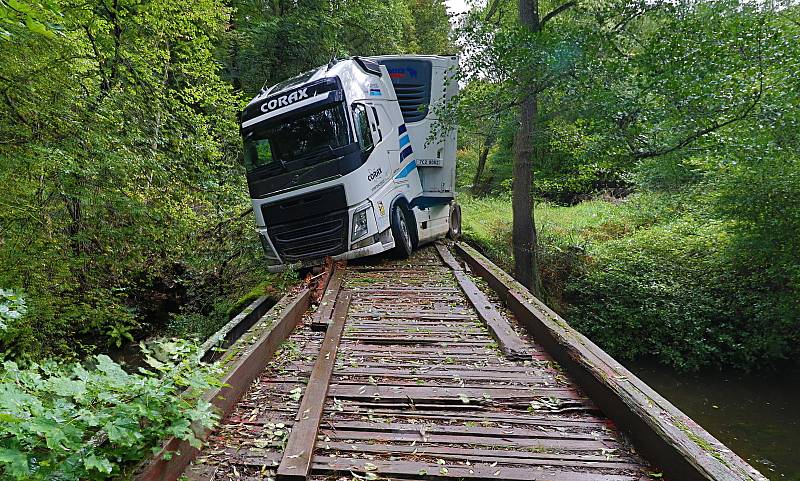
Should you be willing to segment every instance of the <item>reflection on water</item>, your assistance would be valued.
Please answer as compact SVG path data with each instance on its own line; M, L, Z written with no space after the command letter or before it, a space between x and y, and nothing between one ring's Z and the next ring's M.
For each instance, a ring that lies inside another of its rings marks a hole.
M711 371L696 373L679 373L669 368L648 362L637 361L626 363L627 367L653 388L773 481L800 481L800 365L767 373L750 373Z

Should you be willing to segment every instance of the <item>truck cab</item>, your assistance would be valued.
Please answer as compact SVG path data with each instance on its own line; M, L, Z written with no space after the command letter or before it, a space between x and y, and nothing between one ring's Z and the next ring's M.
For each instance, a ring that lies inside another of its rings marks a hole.
M279 271L289 266L318 264L328 256L338 259L352 259L392 250L400 256L408 255L414 247L460 230L460 213L454 200L456 131L435 138L430 135L436 119L431 107L457 94L457 83L451 79L458 60L454 57L424 56L384 56L337 61L304 73L262 91L242 112L241 130L247 179L258 231L270 271Z

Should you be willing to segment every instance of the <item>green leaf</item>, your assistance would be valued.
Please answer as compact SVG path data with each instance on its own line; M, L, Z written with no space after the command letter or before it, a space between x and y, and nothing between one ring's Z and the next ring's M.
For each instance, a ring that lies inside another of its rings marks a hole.
M13 423L18 423L24 421L23 419L6 413L0 413L0 422Z
M84 467L88 470L94 470L98 471L102 473L110 474L113 470L113 465L108 459L96 456L95 454L91 454L85 458L84 463Z
M62 377L51 379L51 388L54 393L60 396L71 397L83 395L86 391L85 383L78 381Z
M157 370L162 370L165 366L165 364L151 356L147 356L144 360L147 364Z
M34 18L29 16L25 20L26 27L32 32L49 37L54 37L54 33L49 29L42 23Z
M16 450L4 448L0 448L0 464L4 464L8 474L20 478L29 474L30 472L27 456L23 453Z

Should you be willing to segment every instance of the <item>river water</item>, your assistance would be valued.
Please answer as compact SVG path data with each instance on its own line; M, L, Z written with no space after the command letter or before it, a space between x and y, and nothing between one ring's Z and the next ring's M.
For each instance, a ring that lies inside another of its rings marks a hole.
M660 365L644 361L625 363L629 369L708 431L759 470L772 481L800 481L800 364L768 372L754 373L707 371L696 373L681 373Z

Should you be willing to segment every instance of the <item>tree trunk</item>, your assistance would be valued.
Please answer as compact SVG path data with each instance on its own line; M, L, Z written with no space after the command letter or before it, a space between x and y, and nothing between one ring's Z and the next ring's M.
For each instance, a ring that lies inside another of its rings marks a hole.
M478 157L478 163L472 184L472 195L478 195L483 190L480 185L481 179L483 175L489 151L494 143L494 135L489 135L483 140Z
M541 283L536 252L537 237L533 211L532 188L532 171L534 156L534 142L538 136L538 100L535 88L529 77L523 85L522 98L520 110L519 127L514 139L514 150L512 200L513 223L512 238L515 263L515 277L535 295L541 296ZM533 32L539 31L540 27L538 9L538 0L519 0L520 23ZM519 72L520 76L528 77L531 73Z
M529 94L523 99L520 111L520 125L514 140L513 190L512 197L513 227L512 235L515 264L515 276L518 281L530 289L533 294L539 296L541 285L536 252L536 229L534 221L532 194L532 173L534 153L534 137L536 129L536 119L538 112L538 100L536 94Z

